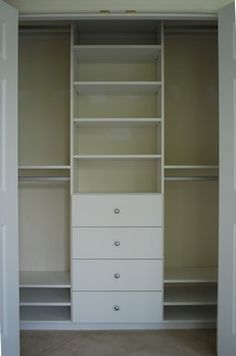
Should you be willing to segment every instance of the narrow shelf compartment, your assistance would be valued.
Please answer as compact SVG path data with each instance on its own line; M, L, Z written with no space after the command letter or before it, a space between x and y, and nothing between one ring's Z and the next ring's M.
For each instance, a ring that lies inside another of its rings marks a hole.
M82 81L74 81L74 87L79 95L153 95L157 94L161 86L161 81L146 81L148 82L143 81L139 82L139 81L132 82L124 81L123 82L117 81L111 81L107 82L99 81L101 82L96 81L92 82Z
M105 63L109 62L116 63L131 63L135 62L138 63L155 62L158 58L160 54L161 49L161 45L75 45L73 48L75 54L80 63Z
M20 287L23 288L69 288L71 287L70 280L70 274L69 272L47 271L21 271L20 274Z
M164 309L164 322L175 322L179 323L190 322L197 323L195 322L202 323L215 323L216 321L216 315L217 311L215 306L165 306Z
M173 305L180 306L189 305L187 306L200 305L217 305L217 289L216 285L207 285L205 284L201 285L187 284L181 285L177 284L173 285L166 285L164 291L164 305L169 306Z
M23 306L69 306L71 305L70 296L70 290L67 288L21 288L20 291L20 305Z
M175 267L173 268L167 268L165 271L164 283L217 283L217 269L213 267L185 267L181 268Z
M135 158L127 157L129 156L114 159L112 155L103 159L91 159L75 159L74 162L73 193L161 193L161 159L154 158L148 159L139 158L135 156Z
M35 307L31 306L21 306L20 309L20 319L21 321L44 322L70 322L71 320L71 314L70 307L64 306L65 307L57 306L39 306Z

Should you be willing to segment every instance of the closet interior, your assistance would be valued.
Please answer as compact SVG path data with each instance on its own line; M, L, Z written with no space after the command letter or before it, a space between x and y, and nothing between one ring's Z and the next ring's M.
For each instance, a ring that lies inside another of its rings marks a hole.
M218 51L217 24L213 21L167 21L131 19L107 20L76 20L72 24L60 22L51 23L35 22L21 24L19 44L19 212L20 234L20 311L22 328L107 328L149 328L214 326L216 321L218 240Z

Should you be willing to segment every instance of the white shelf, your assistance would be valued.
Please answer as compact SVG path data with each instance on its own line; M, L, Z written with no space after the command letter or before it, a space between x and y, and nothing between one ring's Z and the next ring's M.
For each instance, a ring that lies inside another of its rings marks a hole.
M20 309L20 320L23 321L34 321L53 322L51 321L58 322L71 321L70 308L68 307L58 307L40 306L36 307L28 306L21 306Z
M68 288L64 289L62 288L58 289L54 288L51 289L47 288L21 288L20 293L20 305L23 306L69 306L71 305L70 296L70 291Z
M183 322L183 323L187 321L195 323L196 322L203 323L216 322L216 307L208 306L184 306L186 307L178 306L169 306L164 308L164 322L176 322L180 323Z
M135 159L153 159L153 160L162 158L161 157L161 155L140 155L136 154L138 155L74 155L73 158L76 159L97 160L96 159Z
M74 81L74 87L79 95L152 95L156 95L161 86L161 81L143 81L141 82L115 81L104 82L100 81L91 82L83 81Z
M22 165L17 168L20 170L61 170L70 169L70 166L68 165Z
M71 284L70 283L70 276L69 272L45 271L41 272L37 271L23 271L25 272L20 272L20 287L23 288L70 288Z
M167 283L216 283L217 281L217 269L213 267L195 267L197 268L189 267L185 267L183 268L167 268L165 271L165 275L164 282Z
M189 305L187 306L200 305L217 305L217 291L215 287L205 285L203 286L191 286L193 285L187 286L170 286L165 286L164 299L164 305L167 306L173 305L180 306Z
M161 124L162 120L161 118L110 118L74 118L73 121L77 126L88 125L92 125L96 124L100 125L104 124L107 125L127 125L131 126L136 125L151 125L155 126Z
M205 169L207 170L212 169L217 169L220 167L217 165L165 165L164 168L166 170L179 170L177 169L184 170L188 170Z
M157 61L159 56L160 56L161 46L157 45L78 45L73 47L75 55L80 63L134 63L132 62L139 63L153 62Z

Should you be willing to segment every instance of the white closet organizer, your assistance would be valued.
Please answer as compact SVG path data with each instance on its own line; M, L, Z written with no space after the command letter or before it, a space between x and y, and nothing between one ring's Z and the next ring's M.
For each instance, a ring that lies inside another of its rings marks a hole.
M144 29L140 29L137 22L124 21L113 26L112 21L104 23L93 23L89 25L84 21L75 26L72 50L73 62L72 74L73 82L73 113L72 118L73 158L72 233L72 277L73 322L89 324L110 324L109 329L121 324L156 323L162 321L163 261L163 206L163 101L163 35L160 23L143 22Z
M19 174L21 297L21 312L22 328L99 329L117 329L215 326L217 298L218 160L217 31L214 23L169 21L165 23L154 20L133 20L79 20L70 25L26 24L20 37Z

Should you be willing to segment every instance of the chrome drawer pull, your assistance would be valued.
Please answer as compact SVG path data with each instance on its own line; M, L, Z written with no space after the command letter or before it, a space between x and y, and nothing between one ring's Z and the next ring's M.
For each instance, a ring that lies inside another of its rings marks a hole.
M118 215L120 213L120 209L119 208L115 208L117 209L114 209L114 213Z
M117 304L115 307L114 305L114 310L117 311L121 310L120 309L120 308Z
M117 248L118 247L120 246L120 242L119 241L115 241L114 244Z
M121 278L120 277L120 274L118 273L117 273L113 276L117 279Z

